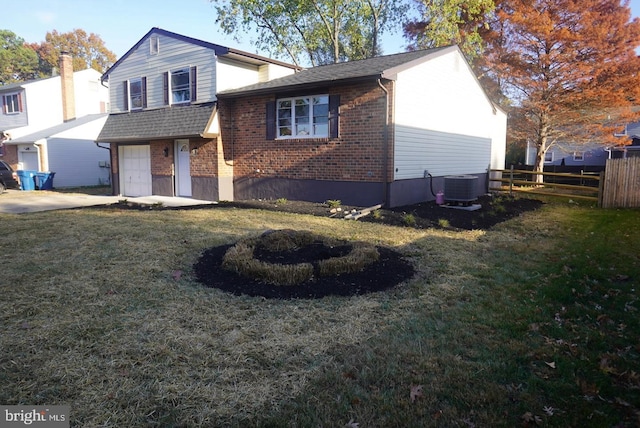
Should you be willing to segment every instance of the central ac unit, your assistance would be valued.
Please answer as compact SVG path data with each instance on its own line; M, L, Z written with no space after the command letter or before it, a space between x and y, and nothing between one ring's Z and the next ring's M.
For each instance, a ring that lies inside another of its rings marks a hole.
M476 193L478 177L469 175L460 175L456 176L444 176L444 195L446 200L460 202L470 202L477 199L477 193Z

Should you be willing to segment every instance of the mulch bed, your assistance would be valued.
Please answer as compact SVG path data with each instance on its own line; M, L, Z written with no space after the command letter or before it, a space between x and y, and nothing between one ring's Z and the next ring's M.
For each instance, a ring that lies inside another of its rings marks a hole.
M295 286L270 285L222 268L221 264L224 255L231 245L206 249L194 266L197 280L208 287L214 287L238 295L261 296L267 298L287 299L296 298L319 298L331 295L348 296L386 290L412 277L415 273L412 265L398 252L390 248L378 247L380 259L359 272L326 277L315 277L311 280ZM480 210L470 211L453 207L445 207L428 202L396 208L378 210L377 215L370 214L357 220L382 224L423 229L436 228L456 231L467 230L485 230L528 211L532 211L541 207L543 203L534 199L484 195L472 203L481 205ZM255 209L304 214L341 219L347 213L360 211L363 207L341 206L339 211L333 211L324 203L296 201L251 200L245 201L223 202L213 205L191 207L169 208L154 205L138 206L129 203L113 204L110 208L150 210L167 209L217 209L221 208L244 209ZM306 248L302 252L293 251L286 254L287 263L317 259L325 256L312 253L323 249Z

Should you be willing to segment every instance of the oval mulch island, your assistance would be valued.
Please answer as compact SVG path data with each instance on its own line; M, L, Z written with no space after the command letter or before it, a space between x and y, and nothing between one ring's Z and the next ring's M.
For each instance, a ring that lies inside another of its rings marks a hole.
M358 242L351 242L324 237L307 231L285 230L266 231L261 236L242 239L235 244L206 249L194 267L197 280L208 287L214 287L238 295L260 296L268 298L319 298L331 295L345 296L369 293L388 289L412 277L414 273L412 265L397 252L389 248Z

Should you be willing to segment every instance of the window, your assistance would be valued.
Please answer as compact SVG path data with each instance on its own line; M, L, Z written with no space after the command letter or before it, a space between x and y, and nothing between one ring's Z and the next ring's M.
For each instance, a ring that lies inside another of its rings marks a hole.
M573 155L574 162L575 161L584 161L584 152L580 151L575 151Z
M136 78L125 81L123 85L124 93L124 110L134 111L135 110L140 110L147 107L147 92L146 77L139 78Z
M130 101L129 105L131 110L143 109L143 98L142 81L141 77L136 79L129 80L129 97Z
M548 151L545 152L544 161L545 163L552 162L553 162L553 157L554 159L553 152L548 150Z
M22 110L22 105L21 98L19 93L3 95L3 113L8 114L19 114Z
M175 104L182 104L197 101L197 96L196 91L197 87L196 83L197 73L196 66L186 67L163 73L163 80L164 105Z
M171 104L173 104L189 102L191 100L190 87L190 68L182 68L182 69L171 71L170 76Z
M277 100L277 138L286 138L290 137L301 138L313 137L320 138L329 136L329 97L325 95L284 99Z

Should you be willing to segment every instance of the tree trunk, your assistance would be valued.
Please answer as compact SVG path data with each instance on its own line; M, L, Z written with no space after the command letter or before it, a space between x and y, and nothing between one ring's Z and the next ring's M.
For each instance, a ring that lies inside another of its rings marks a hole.
M538 140L536 143L537 152L534 167L534 172L542 173L544 170L544 161L546 152L548 148L547 144L549 135L548 117L546 113L542 113L539 118ZM542 184L544 181L544 176L541 174L536 174L534 178L534 182Z

